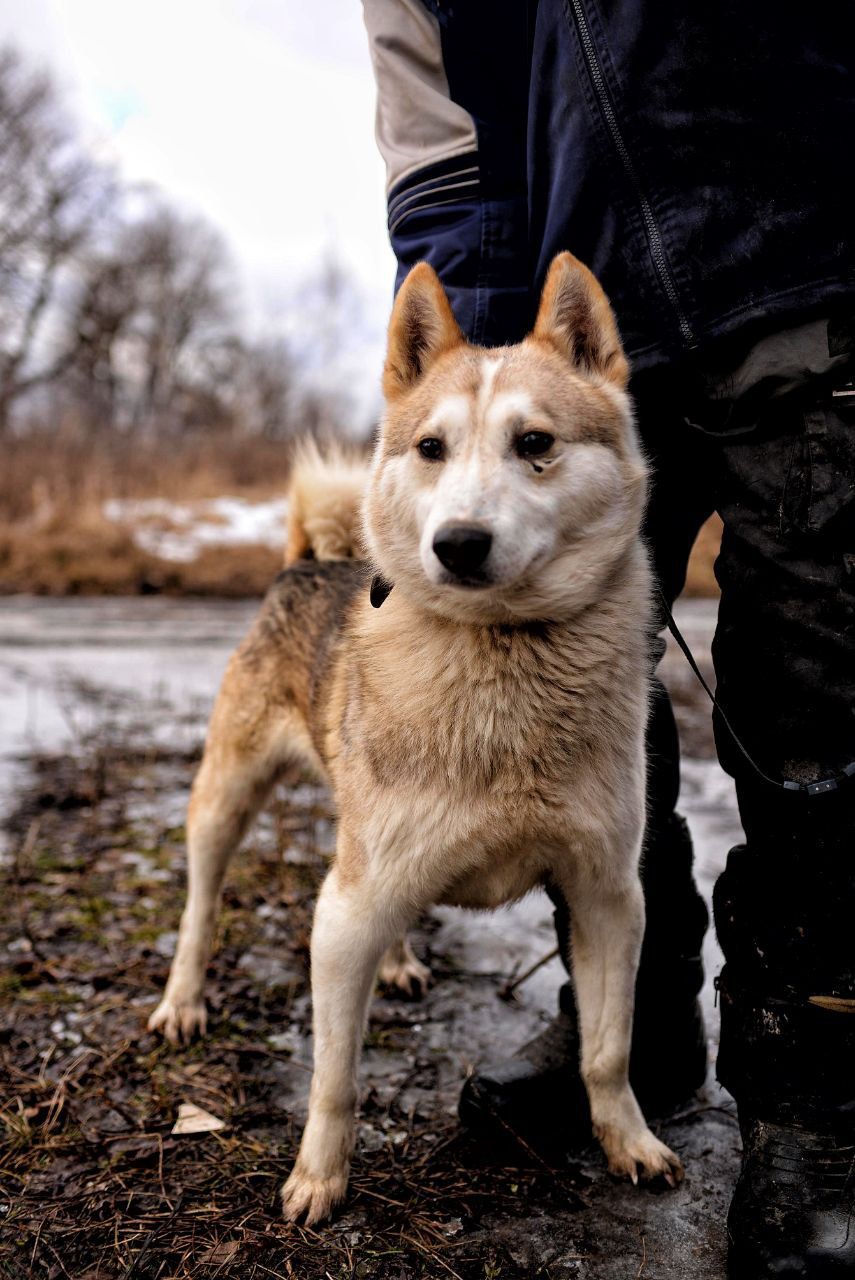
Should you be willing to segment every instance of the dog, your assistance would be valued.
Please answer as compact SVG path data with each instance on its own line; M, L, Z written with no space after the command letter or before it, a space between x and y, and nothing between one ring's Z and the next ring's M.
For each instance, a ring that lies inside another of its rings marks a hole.
M278 578L249 634L229 663L213 714L188 818L189 891L167 989L148 1025L177 1042L205 1029L203 982L226 863L281 770L297 759L313 767L333 788L338 816L336 853L316 903L311 950L315 1058L308 1116L298 1157L281 1195L287 1219L323 1220L345 1195L353 1146L360 1042L376 974L407 990L428 979L404 932L431 903L491 909L517 900L547 881L561 889L571 907L573 976L580 1024L582 1073L596 1134L614 1174L679 1182L681 1160L650 1132L627 1079L635 982L645 923L639 864L645 808L644 742L650 665L651 575L640 532L648 479L627 393L628 367L609 302L593 275L568 252L550 265L533 332L518 345L488 350L466 343L433 268L418 263L401 286L392 311L383 381L386 408L369 472L312 455L294 469L288 568ZM360 502L366 563L353 559Z

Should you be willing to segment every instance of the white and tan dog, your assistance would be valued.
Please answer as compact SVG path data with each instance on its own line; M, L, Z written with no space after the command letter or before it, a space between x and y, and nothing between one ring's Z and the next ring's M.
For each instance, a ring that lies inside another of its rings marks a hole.
M285 1216L317 1222L345 1195L353 1143L360 1042L376 973L405 987L428 976L406 944L405 929L433 902L487 909L514 901L548 880L563 890L572 910L572 963L582 1042L581 1065L594 1125L613 1173L679 1181L681 1161L649 1131L627 1079L634 989L645 915L638 871L644 812L644 739L649 661L649 569L639 533L647 481L626 392L628 370L608 301L588 270L566 253L550 267L534 332L520 345L487 351L465 343L436 275L425 263L413 269L398 294L391 321L384 384L387 408L363 503L369 567L333 557L352 553L353 474L332 463L327 477L319 460L295 471L289 544L292 558L314 549L281 575L225 675L191 802L188 826L189 894L168 986L149 1024L175 1041L205 1029L203 983L225 864L280 771L296 759L310 763L334 789L338 813L337 855L317 901L311 951L315 1057L309 1112L298 1160L283 1190Z

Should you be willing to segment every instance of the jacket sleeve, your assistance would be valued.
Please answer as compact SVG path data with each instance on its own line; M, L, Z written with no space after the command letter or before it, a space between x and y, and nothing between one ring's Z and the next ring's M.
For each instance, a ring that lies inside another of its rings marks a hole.
M530 68L530 31L533 5L521 0L472 0L451 4L444 0L364 0L364 11L377 87L377 141L387 169L388 228L398 265L396 288L416 261L430 261L443 282L460 326L471 341L487 345L517 341L532 323L526 161L526 134Z

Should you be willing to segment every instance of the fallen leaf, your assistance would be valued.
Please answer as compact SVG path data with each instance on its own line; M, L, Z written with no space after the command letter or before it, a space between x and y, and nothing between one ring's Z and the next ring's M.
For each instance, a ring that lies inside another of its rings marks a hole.
M205 1265L220 1265L232 1261L239 1252L240 1246L239 1241L231 1241L215 1245L200 1258L200 1262Z
M181 1103L178 1109L178 1118L171 1131L172 1134L189 1134L213 1131L225 1128L224 1122L206 1111L191 1103Z

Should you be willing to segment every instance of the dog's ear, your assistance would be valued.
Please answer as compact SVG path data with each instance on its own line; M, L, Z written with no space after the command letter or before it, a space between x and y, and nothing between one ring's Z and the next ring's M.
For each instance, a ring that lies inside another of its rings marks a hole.
M383 380L383 389L387 400L391 401L411 388L441 354L464 342L463 335L453 315L448 299L437 275L429 263L421 262L412 268L397 294L389 326L387 352Z
M551 344L584 374L602 377L624 389L629 379L629 366L623 351L615 319L607 297L592 273L568 251L553 258L546 278L533 334L534 338Z

